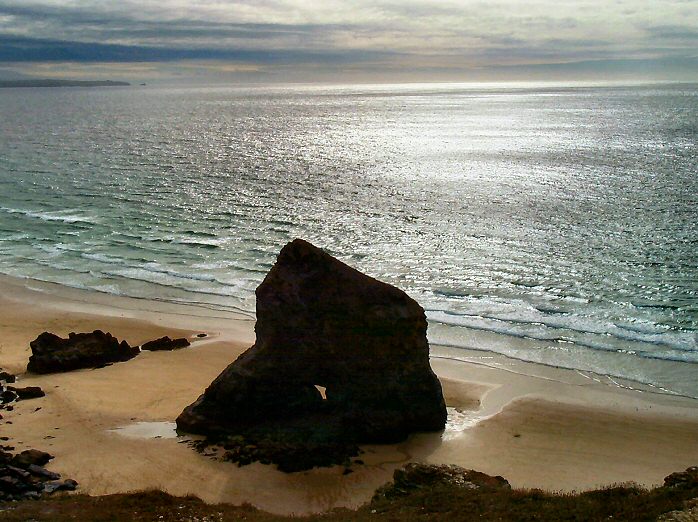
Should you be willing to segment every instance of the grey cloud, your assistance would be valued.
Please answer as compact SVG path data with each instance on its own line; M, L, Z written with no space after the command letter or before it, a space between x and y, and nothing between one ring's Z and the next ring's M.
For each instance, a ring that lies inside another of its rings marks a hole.
M693 27L675 26L669 25L667 26L656 26L647 28L647 31L653 36L666 39L671 39L690 40L698 48L698 27L692 28Z
M655 55L660 60L680 59L691 47L698 48L698 31L689 14L698 11L695 2L666 1L661 13L648 13L648 0L621 2L586 1L582 10L578 3L563 3L558 0L531 0L524 6L516 0L457 2L449 0L356 0L352 3L328 0L314 4L299 0L242 0L235 2L168 0L144 3L139 9L136 0L82 0L78 2L38 0L0 0L0 62L93 62L162 61L170 64L179 60L212 60L281 65L304 64L391 70L418 68L429 70L431 60L444 70L486 67L533 66L542 63L614 63L613 60L636 60Z
M204 48L198 49L117 45L19 37L0 33L0 62L37 62L48 61L103 62L147 62L187 60L226 60L245 63L278 64L309 63L360 63L394 57L395 53L384 51L342 50L333 51L265 50Z
M47 31L47 26L65 34L74 29L76 39L83 39L88 35L101 40L144 39L158 39L164 42L171 39L185 38L201 40L200 46L206 46L209 41L224 38L241 38L253 40L268 39L287 36L307 37L336 30L350 30L350 25L309 24L235 23L224 23L202 20L187 20L179 19L158 21L142 20L122 12L97 12L74 8L67 8L8 5L0 2L0 15L10 16L14 18L15 31L28 36L38 36L30 33L33 28L32 23L41 22L43 32ZM21 31L23 23L25 31Z

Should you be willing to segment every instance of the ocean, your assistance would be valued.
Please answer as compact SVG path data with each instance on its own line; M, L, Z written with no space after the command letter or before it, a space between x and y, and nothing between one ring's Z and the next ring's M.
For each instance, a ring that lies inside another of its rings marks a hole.
M363 272L404 289L426 309L433 354L455 358L473 350L645 384L657 391L698 398L698 84L592 87L423 84L360 86L268 86L193 88L132 87L91 89L6 89L0 92L0 273L106 293L190 304L254 317L254 292L285 243L296 237L305 238Z

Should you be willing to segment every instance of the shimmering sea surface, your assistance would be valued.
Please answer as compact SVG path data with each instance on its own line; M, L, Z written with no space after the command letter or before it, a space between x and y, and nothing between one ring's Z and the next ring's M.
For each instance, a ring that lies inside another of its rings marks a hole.
M306 238L353 266L405 290L426 308L433 352L455 357L464 348L502 353L520 359L638 381L664 391L698 398L698 84L630 87L488 87L448 85L170 89L147 87L91 89L5 89L0 92L0 273L109 293L187 303L254 316L254 291L286 242L296 237Z

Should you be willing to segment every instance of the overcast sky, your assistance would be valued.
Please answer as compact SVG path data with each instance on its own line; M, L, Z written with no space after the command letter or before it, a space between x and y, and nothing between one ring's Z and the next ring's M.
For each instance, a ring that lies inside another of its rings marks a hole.
M0 75L62 76L140 80L268 81L452 81L596 79L643 79L698 80L698 0L526 0L477 1L473 0L321 0L256 0L252 1L194 0L0 0Z

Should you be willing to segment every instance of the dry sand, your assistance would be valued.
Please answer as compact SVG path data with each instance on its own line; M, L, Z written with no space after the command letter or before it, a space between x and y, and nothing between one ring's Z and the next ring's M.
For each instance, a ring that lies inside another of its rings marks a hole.
M650 487L669 473L698 463L698 401L612 387L571 372L512 362L485 365L434 359L432 363L443 384L449 411L449 425L445 433L416 435L400 445L364 446L363 465L354 466L354 473L343 475L341 466L287 475L259 463L241 468L200 455L174 435L172 420L231 362L253 342L253 322L246 318L197 308L95 294L41 283L0 278L0 366L20 375L19 385L40 385L48 396L19 403L0 424L3 435L9 436L17 449L34 448L46 450L57 456L48 467L78 481L82 492L101 494L159 488L176 495L192 493L209 502L249 503L275 513L306 513L340 506L355 507L367 501L378 486L388 481L394 469L411 460L438 463L452 463L506 477L515 486L571 491L631 480ZM130 361L99 369L41 376L23 374L30 351L29 342L45 329L64 336L71 331L89 331L98 328L137 344L164 335L193 337L203 331L210 336L186 349L172 352L145 352Z

